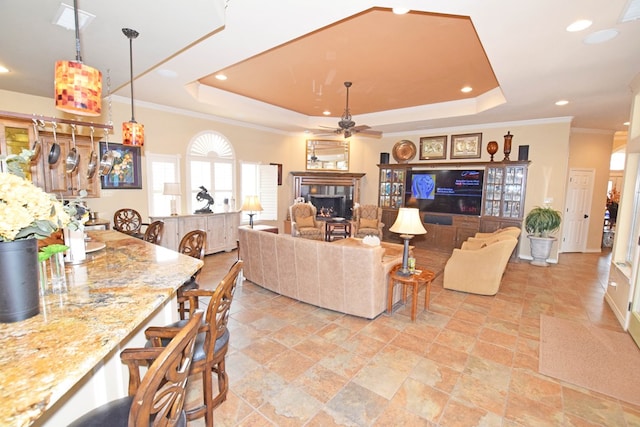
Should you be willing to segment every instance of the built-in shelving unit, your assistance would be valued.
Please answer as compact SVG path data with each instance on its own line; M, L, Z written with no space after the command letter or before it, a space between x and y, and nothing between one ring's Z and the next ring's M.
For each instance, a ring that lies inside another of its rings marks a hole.
M437 248L447 251L460 246L469 236L473 236L476 232L492 232L499 228L510 226L522 227L527 174L530 161L508 161L506 162L447 162L392 164L378 164L380 171L378 205L383 208L384 240L401 242L399 236L388 230L395 221L398 209L405 206L405 196L411 184L407 180L410 172L441 169L484 169L483 185L482 210L481 215L462 215L421 211L421 216L427 235L415 236L412 240L412 245L419 247Z

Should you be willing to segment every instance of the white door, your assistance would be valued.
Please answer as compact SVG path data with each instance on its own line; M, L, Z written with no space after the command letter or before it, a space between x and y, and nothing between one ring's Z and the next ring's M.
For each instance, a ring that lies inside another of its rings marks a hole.
M561 252L584 252L586 249L586 245L588 234L589 222L591 214L590 210L593 190L594 169L571 169L570 172L566 204L563 217L563 232L561 246Z

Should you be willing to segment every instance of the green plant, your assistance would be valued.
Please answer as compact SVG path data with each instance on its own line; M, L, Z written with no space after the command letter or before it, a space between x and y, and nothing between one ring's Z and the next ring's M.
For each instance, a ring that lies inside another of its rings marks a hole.
M525 228L528 233L538 237L549 237L550 234L558 230L562 220L560 212L550 207L534 207L527 215L525 219Z

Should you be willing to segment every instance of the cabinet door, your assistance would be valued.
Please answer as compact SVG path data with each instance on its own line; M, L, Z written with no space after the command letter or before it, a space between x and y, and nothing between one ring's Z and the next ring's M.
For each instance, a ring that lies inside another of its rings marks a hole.
M225 230L226 232L225 223L225 215L211 215L211 216L206 217L207 247L204 253L209 254L225 250Z
M226 231L225 236L226 246L225 250L229 251L237 247L238 235L238 229L240 222L240 213L230 213L225 215L225 227Z
M160 241L160 246L173 250L177 252L180 238L179 234L178 219L177 217L150 217L150 221L162 220L164 224L163 229L162 237Z
M23 149L32 149L35 138L34 130L30 123L22 122L16 122L8 120L4 120L0 122L0 154L5 155L20 154ZM41 151L40 156L22 169L26 178L31 180L38 187L44 188L43 173L41 161L43 154Z
M207 221L206 216L186 216L182 217L179 217L179 226L178 224L179 238L178 242L190 231L199 229L202 230L207 231ZM208 253L208 247L205 247L205 253ZM207 235L207 239L209 238Z

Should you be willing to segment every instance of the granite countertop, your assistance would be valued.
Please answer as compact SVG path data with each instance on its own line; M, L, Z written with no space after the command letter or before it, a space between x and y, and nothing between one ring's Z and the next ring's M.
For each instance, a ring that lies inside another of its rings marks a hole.
M51 294L41 297L41 314L24 321L0 325L0 426L28 426L37 419L149 317L156 309L173 296L177 288L203 265L201 261L114 231L94 231L88 233L92 240L105 242L105 248L88 255L87 262L76 265L66 265L68 292L63 294Z

